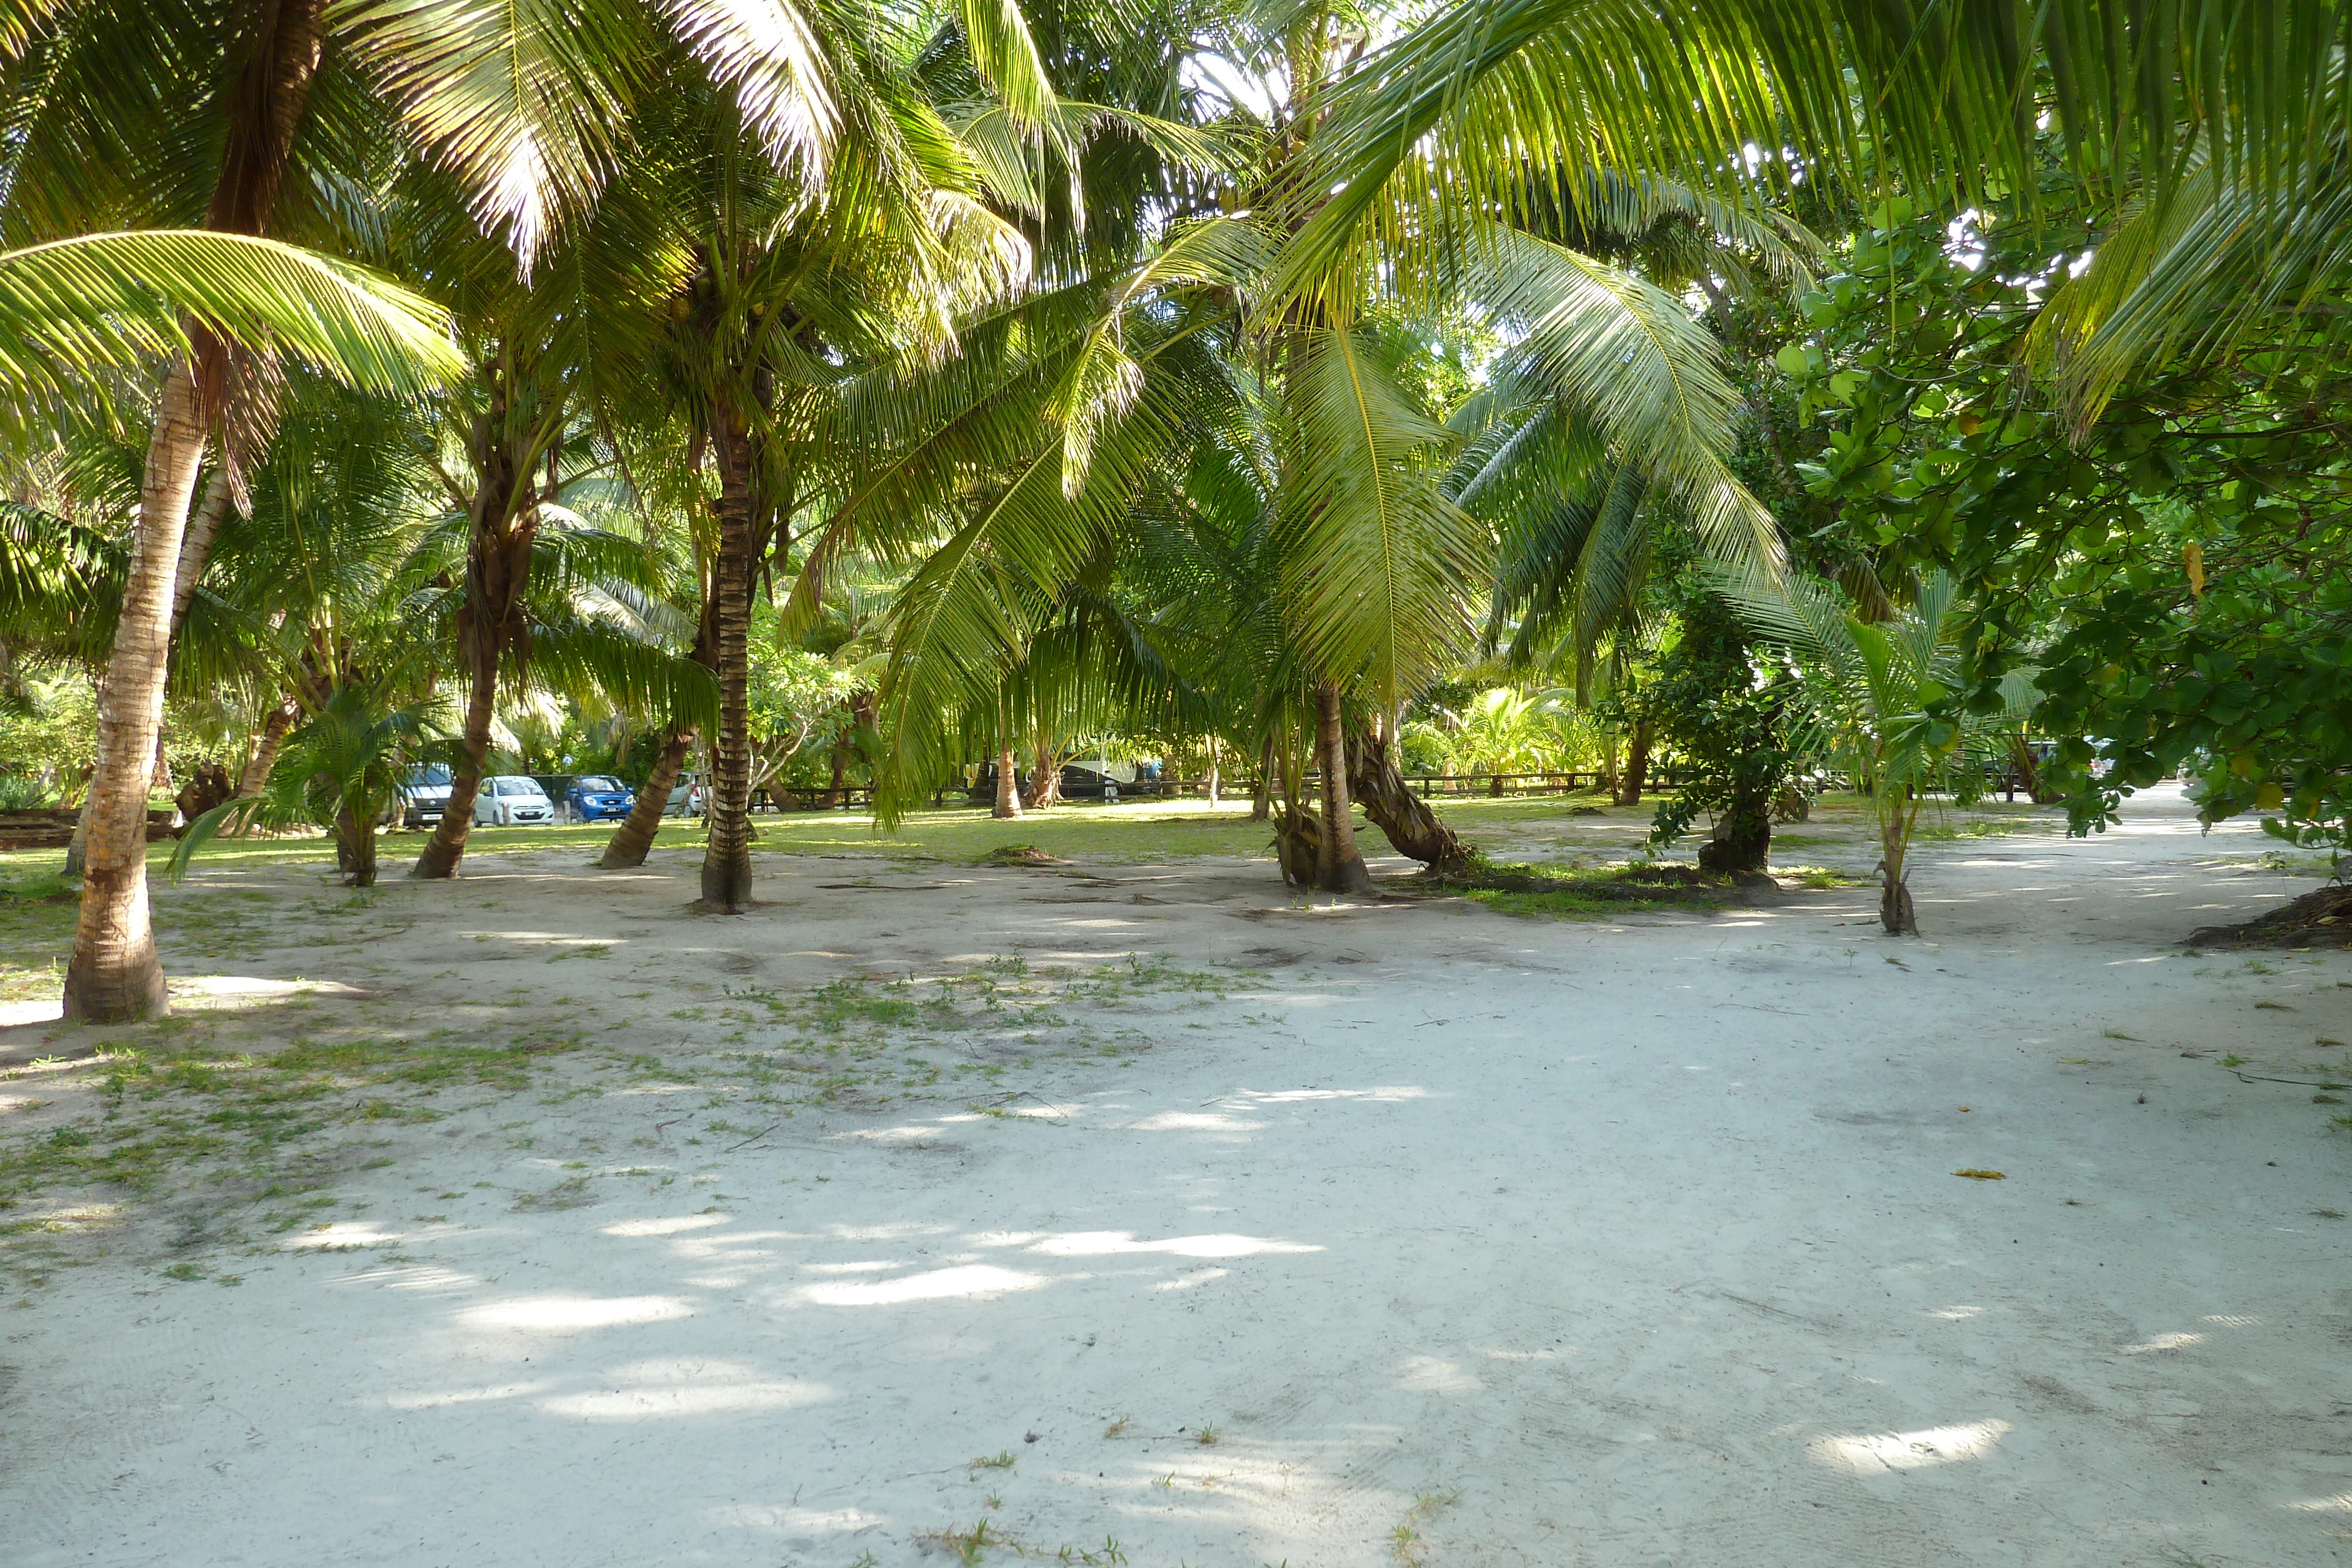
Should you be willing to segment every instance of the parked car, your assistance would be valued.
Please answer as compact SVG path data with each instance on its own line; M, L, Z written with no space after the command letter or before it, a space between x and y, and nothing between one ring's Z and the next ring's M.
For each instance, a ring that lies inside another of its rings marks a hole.
M449 766L436 763L412 767L404 777L392 811L396 811L401 826L415 830L436 826L445 814L454 779Z
M535 779L526 776L496 776L484 779L475 805L474 819L476 826L508 826L553 823L557 809Z
M562 805L566 800L577 781L573 775L530 775L550 800L558 804L559 821L562 815Z
M674 817L699 817L704 814L705 800L704 783L700 775L693 773L682 773L673 788L664 815Z
M559 821L569 822L600 822L611 817L626 817L637 798L635 792L608 773L585 773L570 781L562 795L555 800L555 814Z

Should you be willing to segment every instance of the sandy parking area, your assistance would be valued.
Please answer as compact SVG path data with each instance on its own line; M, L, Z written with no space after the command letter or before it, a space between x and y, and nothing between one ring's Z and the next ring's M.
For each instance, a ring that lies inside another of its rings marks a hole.
M2258 833L2204 838L2169 795L2090 842L2021 835L1931 846L1915 874L1926 941L1883 939L1868 889L1800 893L1754 910L1588 923L1516 920L1463 902L1343 906L1285 895L1265 864L1224 860L1021 872L832 859L761 861L763 909L733 922L689 917L684 858L608 877L554 856L510 857L451 888L393 884L360 908L289 869L205 876L168 896L219 911L173 958L221 994L194 1024L250 1039L541 1039L528 1088L473 1082L289 1140L323 1184L292 1220L283 1195L192 1177L117 1214L93 1191L54 1194L51 1263L0 1322L0 1561L10 1564L887 1565L950 1561L1327 1565L2287 1565L2352 1561L2352 1142L2313 1098L2352 1031L2352 955L2185 956L2173 940L2310 884L2252 869ZM66 1129L103 1106L100 1073L68 1061L0 1079L0 1128ZM348 987L273 999L261 981ZM1850 842L1793 858L1864 861Z

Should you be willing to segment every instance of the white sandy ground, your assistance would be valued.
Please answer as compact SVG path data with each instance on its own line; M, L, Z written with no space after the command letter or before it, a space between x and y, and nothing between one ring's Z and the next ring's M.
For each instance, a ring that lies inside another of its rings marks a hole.
M2351 956L2183 955L2175 939L2310 884L2249 870L2259 836L2200 838L2169 795L2099 840L2013 837L1930 847L1915 874L1926 941L1881 938L1867 890L1805 893L1758 910L1590 923L1520 921L1467 904L1343 906L1285 896L1264 862L1100 868L1097 876L762 859L763 909L731 923L687 916L690 864L598 878L557 855L506 860L452 888L387 887L380 940L288 952L252 978L345 979L370 997L310 1004L425 1018L469 995L660 989L603 1026L634 1050L684 1050L717 1025L668 1019L671 1002L1021 951L1035 963L1142 952L1267 970L1265 988L1218 1001L1175 992L1100 1026L1154 1042L1132 1057L1049 1061L995 1081L1023 1115L980 1115L954 1094L869 1113L802 1110L763 1138L686 1144L708 1097L652 1082L551 1105L527 1095L382 1135L393 1164L347 1176L335 1228L212 1258L241 1288L163 1278L163 1239L132 1229L0 1322L0 1563L813 1566L953 1562L934 1531L990 1527L1035 1558L1150 1565L2060 1565L2282 1568L2352 1560L2352 1141L2304 1086L2241 1082L2211 1054L2232 1050L2283 1078L2352 1033ZM515 1211L593 1150L593 1183L587 1207ZM614 943L604 966L543 963L551 943Z

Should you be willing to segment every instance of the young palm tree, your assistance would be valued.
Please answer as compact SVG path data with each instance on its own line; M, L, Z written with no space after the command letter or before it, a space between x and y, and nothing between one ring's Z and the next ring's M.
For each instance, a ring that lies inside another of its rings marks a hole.
M431 707L393 706L383 687L344 685L332 690L309 721L285 738L280 764L262 794L231 800L197 818L184 832L168 864L171 876L183 876L195 853L223 831L251 826L317 825L334 837L346 887L372 887L377 876L376 845L379 822L393 810L407 768L446 739Z
M1832 759L1870 794L1881 842L1881 919L1888 935L1917 935L1917 923L1907 879L1907 857L1927 795L1939 789L1970 793L1981 784L1983 761L2005 753L2004 727L2024 716L2032 699L2031 672L2012 674L2003 687L2010 711L1954 724L1927 710L1957 687L1958 584L1941 570L1927 574L1913 606L1891 621L1867 621L1831 585L1794 576L1776 587L1720 578L1725 595L1765 640L1803 661L1808 677L1801 687L1811 710L1797 742L1799 749Z

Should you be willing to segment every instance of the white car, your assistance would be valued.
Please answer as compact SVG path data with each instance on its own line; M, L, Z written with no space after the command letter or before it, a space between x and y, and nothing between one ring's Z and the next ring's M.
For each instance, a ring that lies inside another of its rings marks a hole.
M705 791L701 776L692 773L682 773L674 786L665 808L665 817L701 817L705 804Z
M495 776L483 779L474 808L474 823L478 826L507 826L553 823L557 814L555 806L534 779L526 776Z

